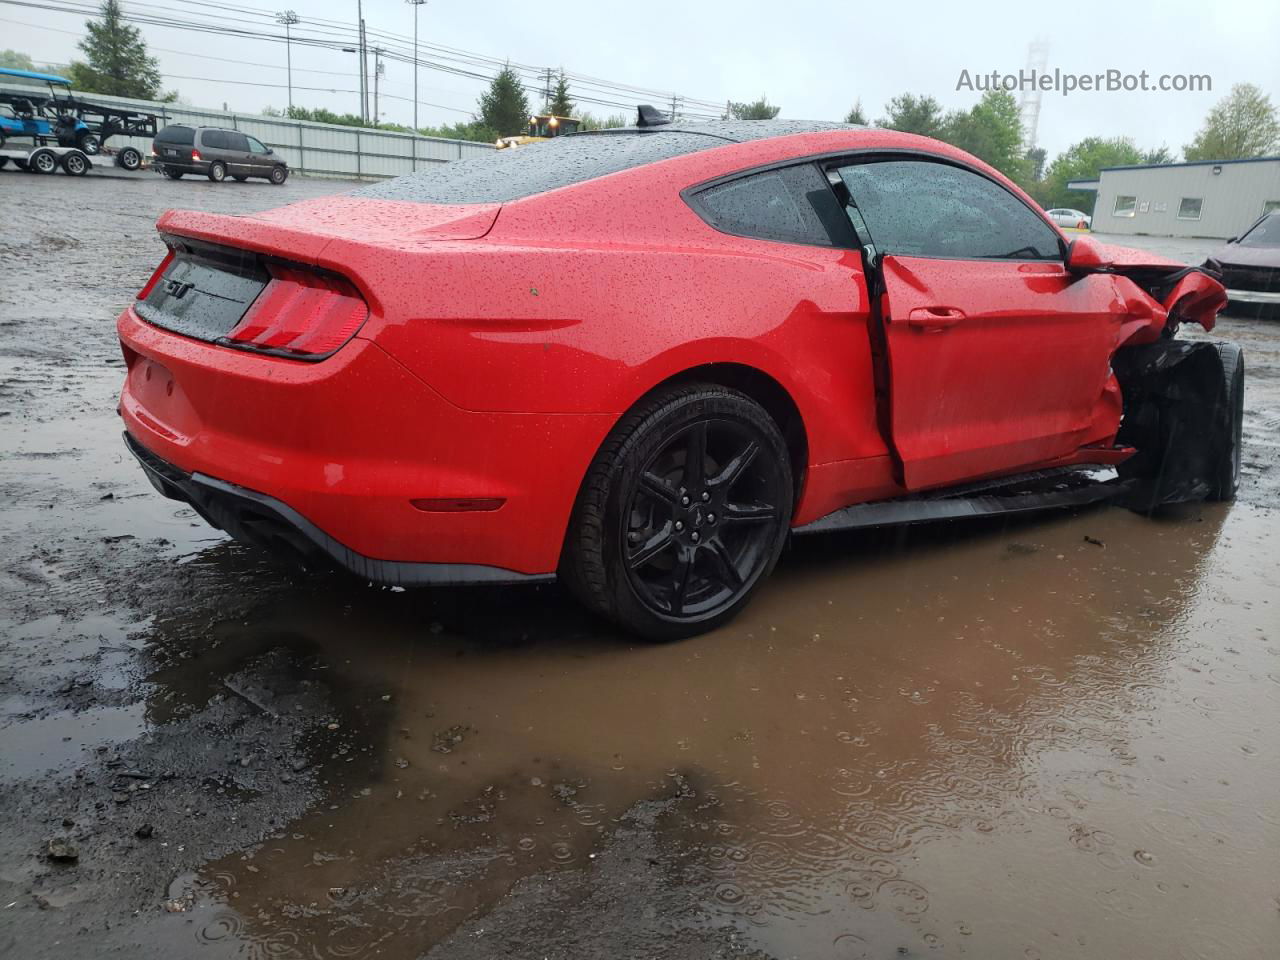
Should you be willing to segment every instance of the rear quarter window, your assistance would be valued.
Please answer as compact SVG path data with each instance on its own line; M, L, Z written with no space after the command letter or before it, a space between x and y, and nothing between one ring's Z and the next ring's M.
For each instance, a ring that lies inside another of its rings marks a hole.
M710 225L723 232L768 240L819 245L851 245L847 230L840 230L840 212L823 177L813 164L799 165L752 174L704 189L691 196L691 205Z

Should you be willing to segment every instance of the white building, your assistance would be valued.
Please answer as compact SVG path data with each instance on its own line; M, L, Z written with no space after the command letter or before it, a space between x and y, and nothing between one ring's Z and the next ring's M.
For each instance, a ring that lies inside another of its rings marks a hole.
M1225 238L1241 235L1261 214L1280 207L1280 156L1255 159L1127 166L1104 168L1097 180L1070 181L1069 189L1097 191L1091 228L1098 233Z

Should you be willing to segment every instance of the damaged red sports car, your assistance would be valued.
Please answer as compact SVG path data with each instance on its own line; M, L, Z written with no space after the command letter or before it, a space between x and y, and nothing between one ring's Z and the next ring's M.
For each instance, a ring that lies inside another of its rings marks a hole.
M387 585L513 583L560 577L588 606L648 638L682 637L718 626L739 611L776 563L789 535L1119 499L1142 510L1171 500L1231 499L1238 483L1244 366L1237 346L1175 338L1182 322L1210 328L1226 297L1210 272L1081 237L1069 242L1024 193L991 167L943 143L912 135L837 125L758 121L677 125L643 107L636 127L561 138L250 216L167 212L157 226L170 252L118 323L128 370L120 405L127 443L161 493L185 501L235 538Z

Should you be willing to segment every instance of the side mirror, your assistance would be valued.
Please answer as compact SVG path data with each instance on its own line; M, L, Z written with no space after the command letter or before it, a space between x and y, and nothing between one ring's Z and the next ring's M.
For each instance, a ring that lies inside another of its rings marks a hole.
M1078 236L1069 243L1065 264L1066 269L1071 273L1084 274L1102 272L1113 266L1099 243L1089 236Z
M273 149L269 147L265 148L265 153L269 155L274 153Z

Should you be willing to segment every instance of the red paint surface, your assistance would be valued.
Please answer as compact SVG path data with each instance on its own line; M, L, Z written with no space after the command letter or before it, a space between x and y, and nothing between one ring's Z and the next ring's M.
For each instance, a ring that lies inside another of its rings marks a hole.
M532 574L555 570L577 488L599 446L620 415L662 381L701 366L734 364L766 374L788 393L802 416L809 460L794 523L803 524L847 504L932 486L1079 457L1086 444L1109 445L1119 423L1121 398L1108 364L1118 346L1158 336L1170 310L1115 273L1071 278L1061 265L886 258L891 443L878 427L871 341L872 312L858 252L740 238L719 233L701 220L678 195L686 187L756 165L844 150L921 149L971 164L1023 195L1003 177L954 148L920 137L879 131L844 131L789 136L710 149L502 205L431 205L351 197L307 201L247 218L171 211L159 221L162 231L260 251L348 276L370 306L370 317L354 339L320 364L252 355L166 333L126 309L118 324L129 367L121 408L127 428L146 446L187 471L199 471L279 498L353 550L383 560L489 564ZM504 500L497 510L427 512L410 501L438 498ZM1194 281L1179 300L1203 318L1213 308L1213 282ZM964 314L949 326L910 321L912 311L934 307ZM1152 259L1107 246L1107 256L1122 267ZM174 385L167 395L155 387L157 377Z

